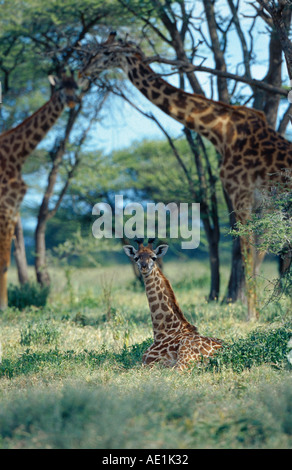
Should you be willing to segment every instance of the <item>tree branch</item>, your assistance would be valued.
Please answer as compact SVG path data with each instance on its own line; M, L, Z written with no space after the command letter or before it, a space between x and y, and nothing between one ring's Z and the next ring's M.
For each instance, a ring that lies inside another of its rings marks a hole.
M179 70L185 72L190 72L195 71L200 72L204 72L223 77L233 80L248 84L252 87L256 87L271 93L276 93L287 98L288 92L285 88L276 87L274 86L255 79L249 79L248 77L230 73L225 71L214 69L200 65L193 65L186 61L174 60L163 58L158 55L143 59L145 63L149 64L153 62L157 62L171 65L175 67Z

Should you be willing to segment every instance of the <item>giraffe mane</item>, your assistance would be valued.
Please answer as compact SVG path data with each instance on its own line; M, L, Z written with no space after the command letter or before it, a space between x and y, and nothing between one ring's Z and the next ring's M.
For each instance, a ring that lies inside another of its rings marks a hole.
M233 105L217 100L217 101L206 97L203 95L196 93L191 93L181 90L186 96L187 94L190 98L192 97L197 98L195 97L201 98L210 103L215 103L213 104L219 105L224 108L228 111L232 111L235 112L241 116L246 115L247 112L252 114L259 118L267 124L265 113L262 111L258 110L242 105ZM174 89L179 91L179 89L172 85L162 78L160 77L161 81L170 88ZM145 65L153 74L154 72L148 64Z
M31 115L29 116L19 124L16 126L8 130L3 132L0 136L0 138L1 138L13 132L19 128L19 127L23 127L23 125L25 125L28 120L35 116L43 110L53 98L54 95L52 95L52 96L47 102Z
M167 278L165 277L157 265L157 268L162 279L166 290L168 299L170 300L170 304L174 312L178 319L182 321L185 325L188 325L189 329L194 332L198 334L198 330L197 327L189 323L187 319L185 317L179 305L171 285Z

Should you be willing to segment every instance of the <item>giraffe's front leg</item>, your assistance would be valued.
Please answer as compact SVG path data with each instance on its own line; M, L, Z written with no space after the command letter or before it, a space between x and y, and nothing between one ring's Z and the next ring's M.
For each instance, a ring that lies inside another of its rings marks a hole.
M157 343L153 343L146 351L143 356L142 361L143 365L151 365L161 361L165 367L173 367L177 359L177 347L172 344Z
M249 320L259 319L259 313L257 307L256 277L255 276L255 252L251 238L253 235L241 237L241 243L243 259L245 270L246 287L247 295L248 319Z
M142 364L145 365L150 365L154 363L159 361L159 356L157 350L157 346L154 342L145 352L143 355L142 360Z

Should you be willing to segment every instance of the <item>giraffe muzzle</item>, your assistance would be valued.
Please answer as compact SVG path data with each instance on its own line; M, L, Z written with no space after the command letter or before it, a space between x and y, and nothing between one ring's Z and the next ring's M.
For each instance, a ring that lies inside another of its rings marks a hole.
M79 97L75 96L71 96L73 97L67 97L66 102L67 106L72 109L73 108L78 104L80 103L80 101Z

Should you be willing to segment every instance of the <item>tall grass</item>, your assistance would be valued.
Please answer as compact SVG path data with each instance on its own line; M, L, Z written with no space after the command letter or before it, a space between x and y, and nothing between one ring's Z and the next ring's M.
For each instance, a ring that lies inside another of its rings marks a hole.
M165 271L172 283L179 302L187 318L196 325L202 334L222 338L225 347L208 363L196 366L183 373L156 365L151 369L141 366L143 353L152 342L152 326L145 292L139 286L133 287L131 266L105 268L103 272L93 269L73 271L70 281L70 296L66 291L66 279L61 271L55 271L49 302L44 306L28 306L22 309L10 308L0 315L0 338L4 355L0 364L0 448L260 448L290 448L292 443L292 422L291 365L287 359L289 339L292 335L291 314L283 298L279 304L269 304L262 310L259 323L246 322L246 307L240 304L222 305L218 302L208 303L205 298L208 293L208 268L202 263L165 264ZM223 291L228 279L228 269L223 274ZM109 286L105 285L102 279L115 279ZM266 292L262 288L263 300Z
M124 390L119 387L97 385L93 388L77 383L68 385L57 391L52 388L14 395L4 401L5 406L0 409L0 447L5 448L104 448L108 449L131 448L244 448L288 448L292 442L292 381L274 387L262 385L256 392L253 388L244 398L233 395L226 401L226 391L212 390L212 402L204 397L202 390L193 388L184 384L175 388L164 376L158 376L145 381L138 379L139 388L135 387Z

